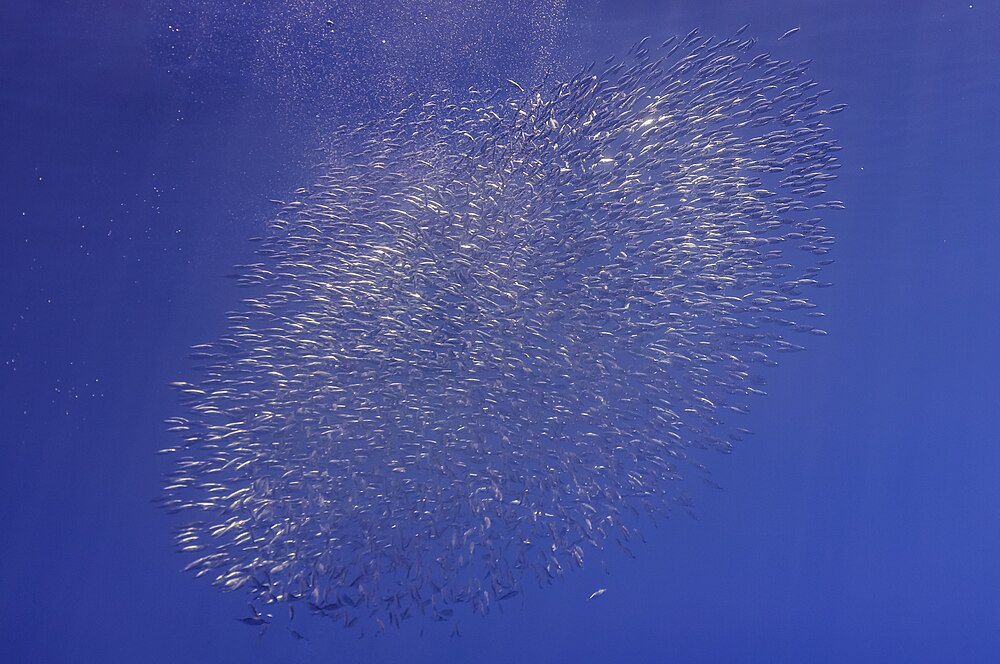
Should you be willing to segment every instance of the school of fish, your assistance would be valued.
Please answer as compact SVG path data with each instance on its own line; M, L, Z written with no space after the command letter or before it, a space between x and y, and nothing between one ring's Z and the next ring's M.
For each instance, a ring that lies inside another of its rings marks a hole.
M512 80L507 89L421 99L380 120L336 132L317 182L282 204L251 265L240 266L239 281L251 290L220 340L194 348L198 379L175 383L186 412L168 421L177 438L162 504L191 518L176 537L189 571L224 590L247 592L253 609L246 623L267 626L267 610L286 604L351 626L359 622L380 631L410 618L450 620L459 604L484 614L531 583L547 584L612 542L627 546L643 513L658 517L689 503L682 476L708 476L702 461L709 450L726 452L748 432L732 424L762 390L761 369L824 330L810 291L828 285L819 278L834 241L821 216L844 205L826 195L839 165L824 117L844 108L823 103L824 90L806 76L807 64L774 59L741 31L722 40L691 33L656 46L642 40L623 57L590 66L568 81L527 89Z

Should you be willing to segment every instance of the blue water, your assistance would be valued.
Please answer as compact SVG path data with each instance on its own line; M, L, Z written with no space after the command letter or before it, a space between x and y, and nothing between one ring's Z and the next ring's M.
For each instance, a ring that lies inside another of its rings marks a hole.
M470 3L401 3L381 21L360 3L261 3L252 10L199 4L178 7L106 2L8 2L0 6L0 415L0 497L5 508L0 528L0 662L1000 662L1000 456L994 422L1000 408L996 250L1000 236L1000 124L999 5L984 2L652 1L591 0L524 17ZM189 371L188 348L221 335L240 294L226 273L254 258L252 242L273 210L267 202L311 181L311 152L324 132L342 122L375 116L406 92L540 75L532 54L545 53L553 77L623 50L644 35L727 34L743 26L785 60L814 59L808 73L849 109L830 122L843 148L836 193L849 207L829 219L838 244L828 276L837 286L817 294L829 334L769 373L769 394L743 422L757 434L711 466L724 490L697 495L697 521L680 514L651 530L633 561L620 555L609 574L589 567L542 591L527 592L498 615L463 619L460 639L438 624L371 637L330 625L296 641L280 630L262 636L233 619L246 611L245 599L184 576L172 542L172 522L153 503L170 464L153 452L172 442L161 421L179 411L168 383ZM328 48L322 34L328 14L340 33ZM414 6L427 6L425 22L401 21Z

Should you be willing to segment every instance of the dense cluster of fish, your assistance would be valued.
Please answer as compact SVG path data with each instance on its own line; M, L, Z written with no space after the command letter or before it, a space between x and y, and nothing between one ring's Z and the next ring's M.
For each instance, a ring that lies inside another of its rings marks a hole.
M179 531L178 545L193 556L187 569L225 590L248 590L254 607L249 623L265 624L267 605L288 603L351 625L360 619L380 630L414 616L447 620L459 603L483 614L533 580L549 582L613 540L627 546L640 513L659 515L688 500L678 482L685 473L703 473L700 450L727 451L746 431L726 424L762 391L759 369L783 352L800 350L797 333L824 335L808 291L817 286L833 240L815 211L843 207L824 195L838 165L823 117L843 107L822 105L823 90L805 76L806 64L776 60L739 32L719 41L692 33L654 48L643 39L624 58L592 65L567 82L488 93L472 90L465 100L425 99L373 124L341 130L318 182L284 204L259 248L260 262L241 267L240 283L255 289L218 343L196 347L201 379L176 384L188 413L169 422L181 439L163 502L198 519Z

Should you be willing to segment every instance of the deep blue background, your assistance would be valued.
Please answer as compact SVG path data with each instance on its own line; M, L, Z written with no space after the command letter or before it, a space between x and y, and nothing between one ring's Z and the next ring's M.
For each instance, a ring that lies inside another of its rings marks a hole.
M364 71L349 95L273 80L238 47L203 56L207 64L179 74L163 37L164 17L128 2L9 2L0 4L0 495L0 662L1000 662L1000 391L998 247L1000 243L1000 57L994 45L1000 23L998 3L929 1L583 1L570 4L559 37L566 66L586 64L649 34L728 33L745 23L783 58L815 58L809 73L851 107L834 122L844 164L835 191L850 207L829 220L839 240L830 274L837 286L820 294L830 334L770 374L770 394L748 419L757 436L711 465L725 490L699 496L697 521L678 516L650 533L636 560L615 561L611 576L590 568L485 620L467 618L459 640L445 627L357 640L357 632L311 628L303 642L277 631L262 639L234 620L245 604L181 573L168 518L151 504L168 465L152 452L172 442L161 421L179 410L167 383L187 374L187 347L216 338L240 294L224 274L253 256L248 238L262 231L271 199L309 182L309 154L324 123L306 122L310 105L334 119L364 114ZM487 77L516 62L471 63L466 75ZM245 25L215 39L245 45ZM802 31L781 43L774 38L797 25ZM609 589L598 601L585 599L599 585Z

